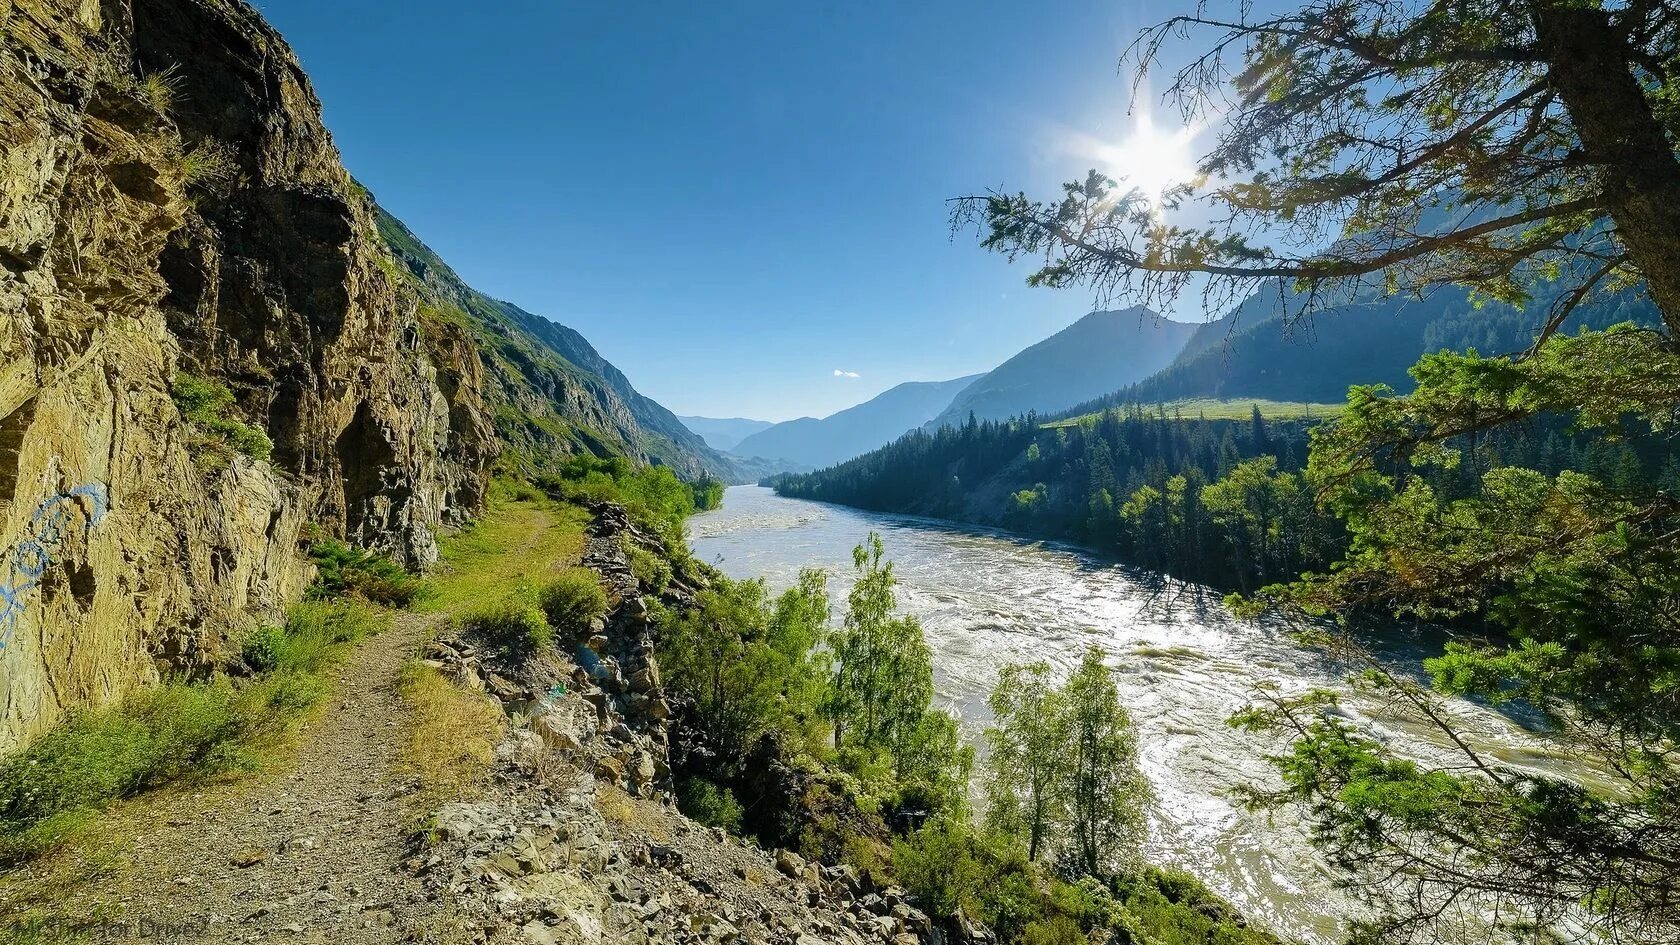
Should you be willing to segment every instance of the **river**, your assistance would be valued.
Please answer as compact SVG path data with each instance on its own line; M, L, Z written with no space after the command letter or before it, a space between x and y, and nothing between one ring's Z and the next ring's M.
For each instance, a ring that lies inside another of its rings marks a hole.
M1289 813L1247 813L1229 794L1235 785L1273 780L1263 754L1278 744L1228 728L1224 720L1249 701L1257 683L1274 683L1287 693L1323 686L1344 694L1343 710L1351 721L1417 758L1447 757L1439 735L1393 715L1345 685L1343 669L1275 627L1232 620L1216 592L1124 567L1074 548L936 520L889 515L777 496L765 487L741 486L728 489L723 507L690 520L693 553L734 577L764 577L776 591L793 585L801 567L828 569L837 609L850 585L851 549L872 530L881 534L900 581L900 608L921 618L933 653L938 697L976 741L988 719L985 700L1000 665L1045 659L1065 675L1092 643L1104 649L1139 733L1142 768L1155 788L1146 858L1190 871L1252 918L1287 936L1310 942L1336 942L1351 905L1307 842L1304 826ZM1499 713L1459 700L1450 706L1455 720L1485 751L1515 766L1560 773L1569 763L1553 754L1541 738ZM1414 673L1423 657L1439 650L1440 638L1392 630L1376 646L1385 662Z

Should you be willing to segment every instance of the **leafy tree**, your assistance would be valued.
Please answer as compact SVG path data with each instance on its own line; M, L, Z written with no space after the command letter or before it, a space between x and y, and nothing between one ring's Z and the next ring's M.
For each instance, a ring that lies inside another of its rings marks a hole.
M661 664L673 690L694 701L710 738L730 756L742 756L765 733L775 731L802 738L809 720L814 718L822 668L814 649L824 630L828 612L826 577L821 571L802 571L799 586L785 592L772 604L763 580L738 581L720 578L696 596L696 606L665 618Z
M1064 826L1067 776L1070 772L1067 746L1070 735L1064 695L1055 686L1050 665L1042 661L1030 664L1005 666L988 700L995 724L986 731L990 777L986 786L988 827L1025 839L1029 861L1036 861L1042 849L1053 842Z
M852 553L858 576L848 597L848 606L842 627L831 636L830 647L837 665L825 711L834 724L836 746L850 745L893 753L896 767L933 696L931 655L916 618L896 615L895 578L891 562L883 562L884 547L879 535L873 532Z
M963 740L956 718L944 711L928 707L913 727L903 728L892 751L898 806L940 813L959 819L966 812L968 791L973 767L974 750Z
M1271 695L1237 722L1287 734L1281 791L1254 793L1256 805L1302 802L1312 809L1321 844L1385 908L1371 935L1427 934L1428 918L1456 908L1498 915L1508 931L1569 921L1608 941L1680 942L1680 769L1672 750L1680 731L1680 632L1680 504L1667 494L1629 493L1584 473L1494 466L1458 490L1431 482L1428 471L1465 464L1464 438L1482 425L1534 411L1568 411L1579 427L1617 426L1633 415L1665 420L1675 401L1656 392L1680 388L1680 357L1650 349L1644 332L1616 330L1554 339L1524 361L1441 354L1419 364L1417 393L1401 399L1379 389L1354 389L1349 414L1315 441L1308 476L1347 522L1353 543L1345 561L1332 573L1266 591L1246 608L1268 606L1308 616L1388 613L1487 628L1486 639L1467 636L1427 663L1435 692L1374 665L1366 681L1426 725L1438 728L1462 756L1453 768L1422 767L1335 719L1314 716L1330 697L1316 692L1292 700ZM1546 713L1560 739L1607 763L1607 775L1587 784L1515 769L1478 751L1439 703L1440 694L1473 696L1500 706L1519 700Z
M1143 807L1151 795L1150 786L1137 767L1137 738L1100 648L1089 648L1063 690L1068 737L1067 805L1073 857L1081 870L1097 877L1111 876L1118 866L1135 855L1144 831Z

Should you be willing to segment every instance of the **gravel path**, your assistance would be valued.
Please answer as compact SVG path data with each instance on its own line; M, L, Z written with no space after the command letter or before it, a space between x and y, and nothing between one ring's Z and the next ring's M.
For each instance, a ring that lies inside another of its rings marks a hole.
M191 789L165 791L127 804L100 821L98 835L20 871L0 888L0 922L18 910L47 903L68 922L95 922L89 938L109 941L361 943L439 941L446 921L440 906L427 902L420 883L402 864L413 854L407 839L424 813L415 794L417 783L399 768L400 752L408 731L407 711L397 691L399 671L437 617L401 613L390 628L361 643L338 668L330 703L299 736L295 762L253 778Z

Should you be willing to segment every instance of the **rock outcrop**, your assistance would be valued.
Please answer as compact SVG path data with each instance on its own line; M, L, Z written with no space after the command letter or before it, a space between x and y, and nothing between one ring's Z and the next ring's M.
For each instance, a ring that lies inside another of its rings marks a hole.
M256 621L270 619L311 580L299 543L308 524L420 567L436 557L435 530L467 519L480 508L492 466L508 446L497 376L511 348L549 352L561 377L530 395L547 399L535 426L566 424L566 435L543 441L550 454L585 451L661 460L698 473L706 463L643 429L607 380L576 366L514 322L495 338L471 319L436 318L444 299L395 260L381 235L377 206L344 170L306 76L282 39L244 0L13 0L0 5L0 753L49 725L70 707L105 702L163 672L203 673ZM186 417L179 386L186 377L211 394L213 416Z

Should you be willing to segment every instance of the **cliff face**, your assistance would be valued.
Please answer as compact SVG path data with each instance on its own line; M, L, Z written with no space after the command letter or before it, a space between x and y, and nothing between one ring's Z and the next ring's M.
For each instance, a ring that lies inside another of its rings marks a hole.
M297 553L301 529L310 522L418 565L435 557L433 530L478 506L495 444L478 394L480 366L461 332L420 332L415 298L388 271L369 206L343 171L306 79L281 39L245 6L221 0L22 0L0 15L0 348L6 365L0 380L0 678L0 749L42 728L69 706L104 700L162 670L201 670L229 638L298 594L311 575ZM185 374L232 392L224 419L266 430L273 449L206 463L206 430L184 418L171 386Z
M242 0L8 0L0 9L0 752L47 726L71 706L104 701L164 671L202 672L257 620L273 618L311 579L299 538L309 523L417 566L435 558L435 529L462 521L480 507L511 405L488 371L510 358L468 320L440 317L433 293L395 262L380 237L376 206L343 169L306 76L281 38ZM641 433L629 411L590 390L588 373L575 368L578 383L534 392L571 403L546 408L570 421L572 438L554 449L623 452ZM200 411L181 394L183 378L214 394ZM701 468L678 444L669 460ZM621 434L611 432L615 409L630 417Z

